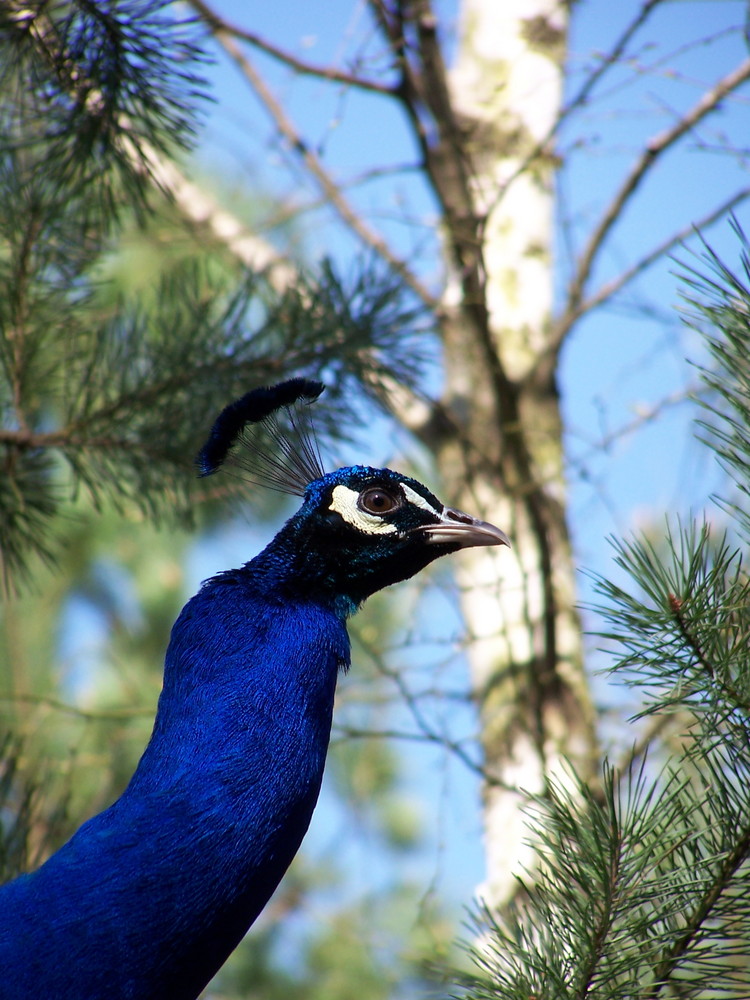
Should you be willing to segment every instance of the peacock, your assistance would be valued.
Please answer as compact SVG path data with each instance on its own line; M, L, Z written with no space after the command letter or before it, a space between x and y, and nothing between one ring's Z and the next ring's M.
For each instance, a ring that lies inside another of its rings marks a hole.
M222 572L206 581L178 615L166 653L163 685L151 738L124 793L113 805L87 822L38 870L20 876L0 889L0 1000L190 1000L196 998L232 952L270 898L300 846L318 798L329 740L337 677L351 662L346 621L371 594L417 573L437 557L471 546L508 545L508 537L497 527L442 504L422 483L389 469L355 466L324 472L314 437L294 415L323 391L321 382L298 378L249 392L220 413L197 460L201 475L209 475L231 461L271 488L303 497L301 506L261 553L237 569ZM294 435L280 426L281 412L291 415Z

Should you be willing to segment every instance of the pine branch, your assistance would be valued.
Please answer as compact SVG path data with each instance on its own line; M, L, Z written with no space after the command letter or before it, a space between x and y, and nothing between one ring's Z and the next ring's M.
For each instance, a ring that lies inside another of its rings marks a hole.
M116 184L120 181L140 208L148 192L148 152L189 148L194 134L197 103L204 98L204 82L191 68L203 60L193 25L164 16L161 0L141 0L124 9L116 5L105 8L85 0L76 0L60 9L48 4L31 6L12 0L0 14L0 26L5 29L6 66L31 78L24 112L38 127L36 149L55 165L56 181L79 193L84 188L91 207L114 213L117 202ZM27 133L21 140L26 154L33 148ZM12 130L5 138L5 145L14 140Z
M225 247L245 268L266 278L272 287L282 295L300 277L297 269L277 251L271 243L252 231L240 221L237 215L226 210L205 189L190 181L173 160L162 155L152 146L143 143L140 152L152 182L174 203L185 219L202 229L206 229L214 240Z
M710 917L741 868L747 861L750 856L750 820L735 835L735 842L732 848L722 861L709 889L686 919L685 931L678 936L663 958L653 969L653 988L643 995L643 1000L651 1000L662 995L664 990L674 986L674 977L681 961L695 944Z
M600 580L597 588L606 600L598 609L608 629L601 636L614 643L613 675L639 691L650 726L626 758L628 769L621 774L606 766L600 790L578 780L551 786L547 797L539 798L531 826L540 861L539 876L526 889L523 904L498 914L486 910L477 917L482 942L472 950L484 977L465 980L465 995L475 1000L528 1000L529 995L562 1000L652 1000L664 996L701 1000L719 996L739 1000L747 995L750 913L745 884L750 866L750 686L749 682L750 586L743 549L732 545L729 527L722 535L707 524L668 529L664 544L648 538L616 543L616 560L629 583ZM745 244L742 279L709 255L713 277L690 276L691 289L709 291L709 303L693 300L699 315L715 324L708 343L717 367L703 376L717 394L708 405L717 422L709 441L741 483L746 483L750 464L750 370L748 363L750 255ZM680 752L654 777L647 749L661 756L670 751L663 734L681 728ZM736 524L748 523L745 506L737 503L722 506Z

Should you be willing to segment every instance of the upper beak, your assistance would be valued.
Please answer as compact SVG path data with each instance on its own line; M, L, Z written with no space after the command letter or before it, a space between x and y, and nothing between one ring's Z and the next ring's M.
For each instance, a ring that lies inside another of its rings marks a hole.
M489 522L483 521L456 509L445 507L439 523L425 526L422 530L426 533L426 542L456 545L460 548L497 545L506 545L510 547L510 541L504 532Z

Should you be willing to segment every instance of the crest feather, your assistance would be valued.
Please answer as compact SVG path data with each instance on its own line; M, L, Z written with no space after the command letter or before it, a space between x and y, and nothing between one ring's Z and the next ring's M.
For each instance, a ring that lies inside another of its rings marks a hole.
M303 496L307 485L324 474L314 429L306 414L295 414L291 407L300 402L309 404L315 401L325 388L321 382L300 378L294 378L275 385L254 389L226 407L216 419L208 439L195 460L201 477L213 474L226 463L239 467L251 475L250 481L286 493ZM286 426L279 420L279 413L286 410ZM237 444L244 446L233 453Z

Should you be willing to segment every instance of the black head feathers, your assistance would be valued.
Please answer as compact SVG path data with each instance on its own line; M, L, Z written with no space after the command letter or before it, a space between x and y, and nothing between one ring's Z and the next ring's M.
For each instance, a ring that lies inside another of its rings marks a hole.
M196 458L200 476L210 476L229 460L250 475L252 481L281 492L302 496L310 482L323 476L324 472L312 424L291 409L294 404L302 402L309 404L315 401L325 388L321 382L299 378L294 378L272 386L257 388L227 406L215 421L208 439ZM246 446L235 456L230 454L237 443ZM286 411L287 426L282 426L279 415L282 410Z

